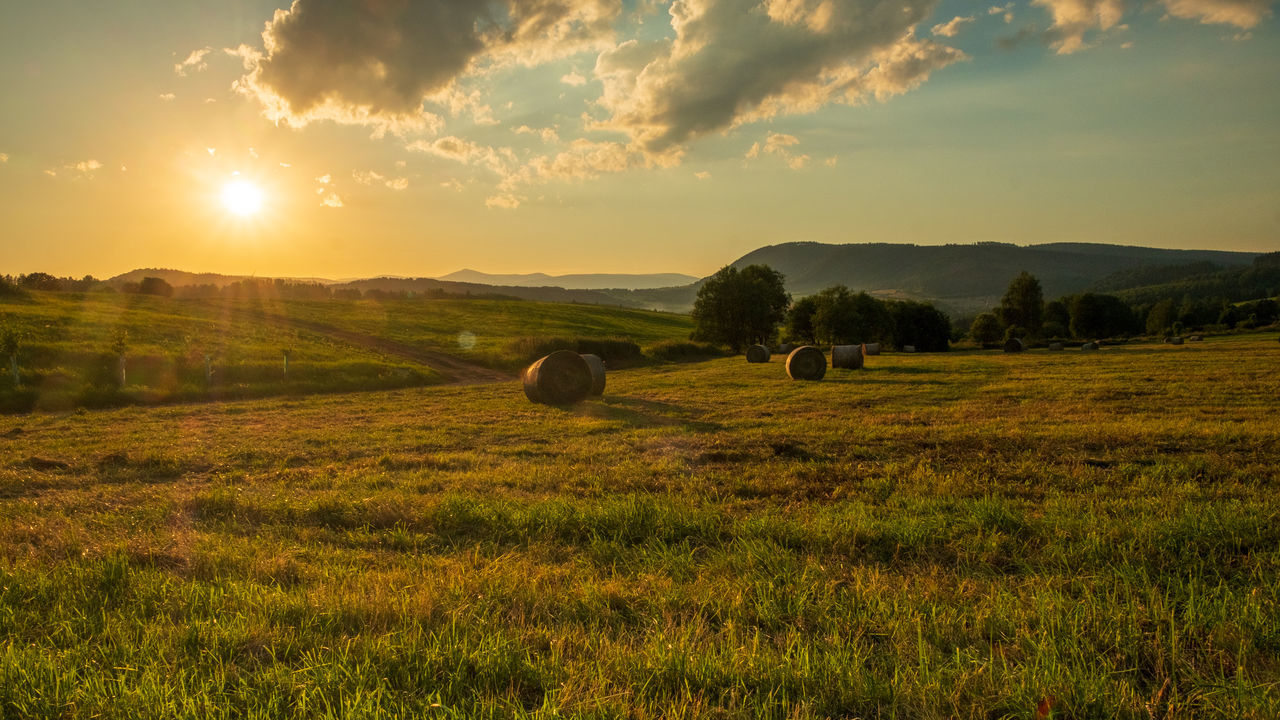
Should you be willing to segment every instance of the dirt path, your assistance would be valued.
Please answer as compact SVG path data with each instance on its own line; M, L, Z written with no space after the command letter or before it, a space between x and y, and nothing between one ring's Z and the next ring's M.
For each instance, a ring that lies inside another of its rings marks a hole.
M356 346L426 365L446 376L450 384L474 384L512 381L514 377L503 372L468 362L460 358L439 352L427 350L390 340L342 329L319 323L271 314L253 313L243 313L262 322L304 330L327 336Z

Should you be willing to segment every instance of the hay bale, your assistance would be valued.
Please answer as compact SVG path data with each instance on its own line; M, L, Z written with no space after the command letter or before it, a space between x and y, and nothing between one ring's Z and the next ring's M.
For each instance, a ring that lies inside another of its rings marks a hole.
M771 357L771 354L768 348L763 345L751 345L746 352L746 359L748 363L768 363Z
M863 353L861 345L834 345L831 351L831 368L855 369L859 369L863 367Z
M827 364L825 354L817 348L812 346L802 346L792 351L788 356L786 363L786 369L789 376L794 380L821 380L825 375Z
M567 350L559 350L548 355L531 364L521 375L526 396L532 402L553 405L571 405L582 401L590 394L592 387L592 373L587 361L577 353Z
M863 356L880 356L881 348L879 343L863 343Z
M606 378L606 366L603 360L599 356L592 354L582 354L581 356L588 366L591 372L592 382L590 394L593 396L602 396L605 388Z
M1193 335L1188 338L1188 341L1193 342L1198 342L1203 341L1203 337L1199 335Z
M902 352L907 353L916 353L916 348L912 345L904 345L902 348Z
M1064 344L1060 342L1053 342L1048 345L1048 350L1053 351L1060 351L1064 350Z
M1025 344L1021 339L1015 338L1011 338L1004 343L1003 349L1005 353L1013 353L1022 352L1025 348Z
M1169 344L1176 345L1184 345L1184 338L1180 337L1172 337L1168 339Z
M1100 344L1096 342L1090 342L1082 345L1081 348L1082 351L1095 351L1099 350Z

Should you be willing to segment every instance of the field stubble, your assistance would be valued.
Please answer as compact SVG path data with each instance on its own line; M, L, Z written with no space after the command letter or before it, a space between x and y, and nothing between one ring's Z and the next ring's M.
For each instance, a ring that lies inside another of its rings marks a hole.
M822 383L790 382L778 362L751 366L738 359L612 373L605 397L568 411L528 404L517 383L0 418L0 716L777 717L1024 717L1280 717L1280 498L1280 376L1274 339L1236 338L1175 348L1117 348L1098 353L967 353L877 357L865 371L830 371Z

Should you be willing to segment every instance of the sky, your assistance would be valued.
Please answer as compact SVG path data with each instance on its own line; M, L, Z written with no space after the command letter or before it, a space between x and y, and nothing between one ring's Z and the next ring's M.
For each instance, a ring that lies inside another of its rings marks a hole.
M108 277L138 267L289 277L439 276L465 267L493 273L677 272L703 276L761 246L793 241L940 244L1085 242L1266 252L1280 250L1280 35L1273 0L1020 0L997 4L928 0L295 0L292 4L250 0L45 0L0 8L0 272Z

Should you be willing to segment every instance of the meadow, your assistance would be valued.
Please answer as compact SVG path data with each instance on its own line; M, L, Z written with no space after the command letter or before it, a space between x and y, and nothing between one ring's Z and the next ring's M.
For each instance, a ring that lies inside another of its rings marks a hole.
M441 354L503 373L515 373L547 342L570 346L582 338L624 346L638 358L641 347L686 340L692 326L688 316L594 306L480 299L342 300L305 301L267 297L183 300L134 294L31 292L27 297L0 301L0 330L11 328L20 335L19 388L15 389L7 371L0 378L0 412L148 404L413 387L476 379L458 374ZM119 356L125 354L125 378L120 383Z
M0 717L833 718L1272 718L1280 716L1280 348L1274 334L1210 339L1182 346L1130 345L1098 351L873 356L864 371L830 371L821 383L790 382L779 359L757 366L734 357L690 364L657 364L611 373L604 397L567 409L529 404L516 381L227 401L0 416ZM351 316L351 328L378 321Z

